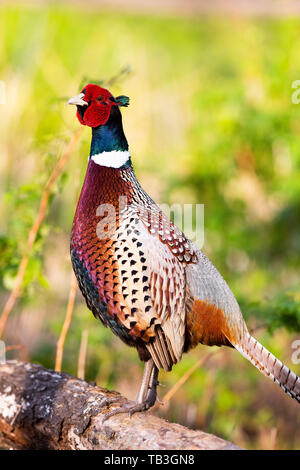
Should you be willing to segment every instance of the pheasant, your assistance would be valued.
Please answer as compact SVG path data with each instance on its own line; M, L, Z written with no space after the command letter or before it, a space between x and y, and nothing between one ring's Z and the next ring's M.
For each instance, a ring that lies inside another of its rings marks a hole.
M73 221L70 249L72 264L81 291L89 308L96 317L126 344L137 349L139 357L145 364L143 378L136 402L124 404L106 414L107 418L119 412L134 412L147 410L155 404L157 396L158 374L160 368L170 372L173 365L181 360L182 355L199 344L233 347L238 351L264 374L273 380L289 395L300 403L300 378L264 347L249 333L238 304L228 285L209 259L173 224L144 190L137 179L133 169L128 145L123 129L120 107L129 105L129 98L123 96L115 97L106 89L94 84L87 84L78 95L70 99L67 104L77 105L77 117L80 123L92 127L92 141L86 174Z

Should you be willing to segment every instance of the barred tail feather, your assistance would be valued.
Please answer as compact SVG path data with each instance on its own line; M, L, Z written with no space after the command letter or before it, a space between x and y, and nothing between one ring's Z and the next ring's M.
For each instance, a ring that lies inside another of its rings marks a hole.
M233 346L247 359L264 374L280 386L284 391L286 393L300 403L300 378L272 354L253 337L247 332L241 341Z

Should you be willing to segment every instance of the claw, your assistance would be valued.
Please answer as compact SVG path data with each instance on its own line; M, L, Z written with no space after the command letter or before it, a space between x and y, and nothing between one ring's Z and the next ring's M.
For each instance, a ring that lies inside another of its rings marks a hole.
M128 413L130 417L135 413L137 412L141 412L146 411L150 408L149 403L146 401L142 403L125 403L120 406L120 407L110 411L104 415L102 422L103 423L112 416L123 413Z
M157 395L156 400L160 405L164 405L165 404Z
M102 422L103 423L108 419L113 416L117 414L126 413L130 411L130 406L133 406L129 403L124 403L123 405L118 408L115 409L110 411L104 415Z

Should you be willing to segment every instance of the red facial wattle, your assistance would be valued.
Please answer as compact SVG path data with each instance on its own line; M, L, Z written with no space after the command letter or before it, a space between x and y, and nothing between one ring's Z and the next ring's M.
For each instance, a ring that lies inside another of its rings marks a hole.
M102 106L95 103L91 103L86 110L83 116L83 120L81 117L79 111L77 111L77 116L81 124L86 125L92 127L97 127L106 123L109 117L111 109L111 105L102 105Z
M115 105L113 96L109 91L105 89L93 84L89 84L80 92L84 94L84 99L88 104L83 114L77 109L77 117L80 123L92 127L97 127L106 123L110 115L112 105Z

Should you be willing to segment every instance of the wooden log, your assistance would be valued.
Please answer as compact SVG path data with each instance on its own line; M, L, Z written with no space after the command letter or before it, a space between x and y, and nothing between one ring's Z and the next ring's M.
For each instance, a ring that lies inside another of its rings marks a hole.
M8 361L0 366L0 447L18 449L62 449L95 450L164 450L173 449L180 450L217 449L231 450L239 447L213 435L205 433L199 430L195 431L174 423L170 423L147 412L137 413L130 417L126 414L119 414L102 423L104 414L110 409L117 407L118 403L103 406L103 399L118 396L123 403L128 401L116 392L107 390L79 379L68 374L55 372L39 365L17 361Z

